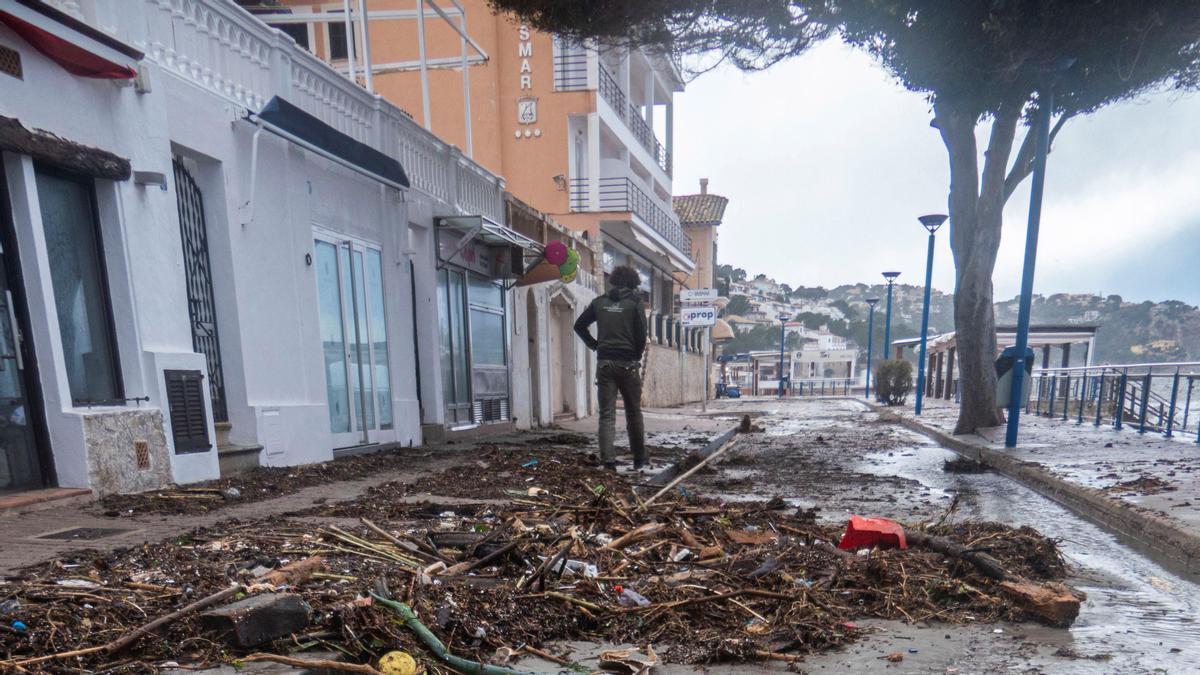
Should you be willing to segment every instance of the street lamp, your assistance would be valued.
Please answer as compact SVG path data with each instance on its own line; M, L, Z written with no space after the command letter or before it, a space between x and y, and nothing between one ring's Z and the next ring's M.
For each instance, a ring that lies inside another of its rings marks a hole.
M922 321L918 362L915 409L915 415L921 415L925 381L925 366L931 292L931 282L935 240L935 233L949 216L942 214L923 215L918 218L922 225L929 231Z
M784 384L785 380L784 371L784 360L786 336L786 324L790 317L786 314L782 314L778 317L781 323L780 353L778 377L778 398L784 398Z
M873 318L875 307L879 300L878 298L866 298L865 301L869 307L868 338L868 346L865 383L864 398L868 400L870 399L872 356L873 352Z
M893 286L897 277L900 275L900 272L882 272L888 284L885 320L885 331L883 347L885 360L889 358L889 351L891 347L890 333L892 309Z

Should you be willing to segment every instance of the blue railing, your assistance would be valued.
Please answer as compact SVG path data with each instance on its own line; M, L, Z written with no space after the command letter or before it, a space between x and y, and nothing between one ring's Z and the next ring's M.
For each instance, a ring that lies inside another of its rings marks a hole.
M1195 435L1200 443L1200 362L1121 364L1099 366L1039 369L1034 371L1026 412L1047 418L1055 418L1080 424L1088 422L1096 426L1109 425L1117 429L1132 427L1140 433L1160 433L1168 437L1179 435Z

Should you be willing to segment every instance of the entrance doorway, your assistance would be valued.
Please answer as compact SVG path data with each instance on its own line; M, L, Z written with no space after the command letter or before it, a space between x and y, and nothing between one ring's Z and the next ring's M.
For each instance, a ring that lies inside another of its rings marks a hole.
M319 322L324 359L328 408L335 447L341 448L380 442L380 431L393 429L388 350L385 321L381 250L374 245L318 233L314 242L314 265L317 271Z
M10 204L3 168L0 164L0 492L41 488L53 483L52 463L47 455L48 445L43 441L41 400L31 342L25 338L29 333L23 285Z
M575 336L573 332L574 316L573 307L559 294L552 299L550 317L550 357L555 366L552 370L551 384L552 400L552 413L556 419L574 418L576 410L575 398L576 390Z

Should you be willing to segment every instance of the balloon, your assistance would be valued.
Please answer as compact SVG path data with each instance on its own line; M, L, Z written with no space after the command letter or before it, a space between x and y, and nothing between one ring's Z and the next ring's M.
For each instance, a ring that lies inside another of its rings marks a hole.
M572 283L575 279L577 275L577 270L572 270L569 274L561 277L562 283Z
M557 241L552 241L545 245L544 254L545 259L555 265L561 265L567 261L569 256L569 250L563 242Z

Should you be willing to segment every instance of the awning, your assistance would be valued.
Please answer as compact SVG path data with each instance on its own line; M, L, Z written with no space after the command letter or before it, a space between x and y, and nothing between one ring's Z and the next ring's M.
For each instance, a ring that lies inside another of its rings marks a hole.
M613 219L605 218L600 221L601 231L606 238L614 240L630 251L636 254L670 277L677 271L689 274L696 268L694 262L686 259L681 259L673 253L672 248L664 245L641 230L639 226L627 219Z
M542 244L512 229L497 223L481 215L467 216L446 216L436 218L439 265L454 264L493 278L503 278L522 275L542 260L544 248Z
M136 77L135 64L144 57L141 52L38 0L10 0L0 12L0 23L5 24L33 47L72 74L83 77L106 79L130 79Z
M307 112L275 95L258 114L248 114L250 121L275 134L367 176L396 188L406 188L410 186L406 173L398 161L371 147L339 131Z

